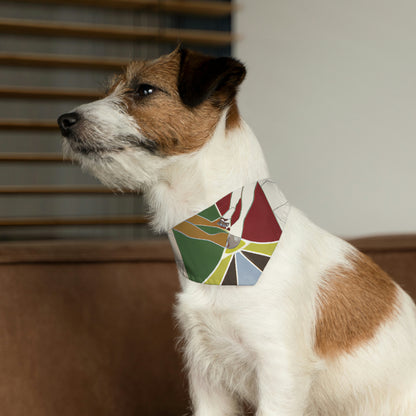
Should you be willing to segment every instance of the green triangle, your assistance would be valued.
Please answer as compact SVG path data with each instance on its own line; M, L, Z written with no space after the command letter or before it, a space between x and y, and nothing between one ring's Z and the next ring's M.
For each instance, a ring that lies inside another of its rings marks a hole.
M212 242L188 237L181 233L175 230L173 230L174 235L184 263L187 272L190 279L196 282L201 283L210 275L217 265L221 258L224 248Z
M205 232L211 235L213 235L221 233L227 233L227 231L218 227L214 226L210 226L198 225L197 227L204 231Z
M200 212L198 215L210 221L213 221L217 219L221 216L215 204Z

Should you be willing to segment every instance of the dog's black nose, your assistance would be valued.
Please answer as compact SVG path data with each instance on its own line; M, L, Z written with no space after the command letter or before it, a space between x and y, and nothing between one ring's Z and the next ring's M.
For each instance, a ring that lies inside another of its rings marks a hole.
M71 131L71 130L75 124L79 121L80 117L78 113L74 112L70 113L66 113L60 116L57 121L63 136L68 136Z

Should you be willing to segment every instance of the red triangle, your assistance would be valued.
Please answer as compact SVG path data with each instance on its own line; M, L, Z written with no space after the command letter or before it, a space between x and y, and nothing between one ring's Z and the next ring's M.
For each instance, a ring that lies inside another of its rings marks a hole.
M231 192L224 197L215 203L221 215L223 215L229 209L231 200Z
M264 242L276 241L280 238L282 231L276 219L273 211L260 185L257 183L255 190L254 200L250 209L246 216L243 231L242 237L251 241Z

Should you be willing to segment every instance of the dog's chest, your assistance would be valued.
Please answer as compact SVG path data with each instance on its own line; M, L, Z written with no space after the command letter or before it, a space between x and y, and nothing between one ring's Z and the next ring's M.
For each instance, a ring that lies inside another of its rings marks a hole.
M255 358L246 341L246 335L237 310L225 307L215 307L201 306L191 300L186 294L181 294L176 307L177 316L182 332L187 360L192 366L196 366L214 383L221 383L238 390L247 391L252 383L254 374Z

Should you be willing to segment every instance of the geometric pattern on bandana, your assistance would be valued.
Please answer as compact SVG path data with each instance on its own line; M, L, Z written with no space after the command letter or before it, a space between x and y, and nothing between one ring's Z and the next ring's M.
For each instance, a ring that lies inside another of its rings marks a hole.
M176 259L190 280L199 283L211 285L229 285L248 286L256 284L279 243L289 210L289 204L274 182L266 179L242 187L226 195L214 204L177 225L171 231L170 237L175 253Z

